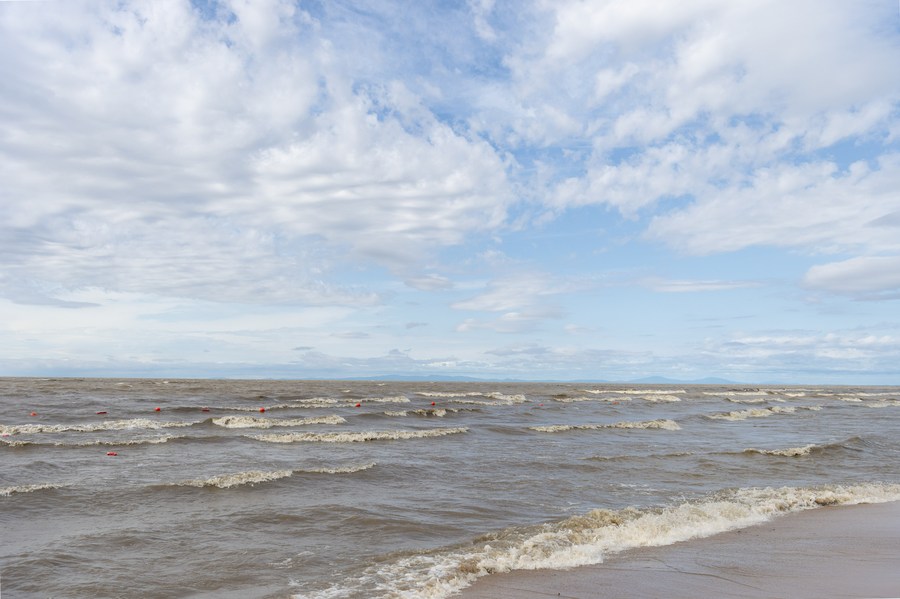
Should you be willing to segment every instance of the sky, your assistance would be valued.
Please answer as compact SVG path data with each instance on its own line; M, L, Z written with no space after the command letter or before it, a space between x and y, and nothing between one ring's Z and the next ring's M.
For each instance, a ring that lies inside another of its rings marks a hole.
M715 377L746 383L900 384L900 11L895 0L842 0L547 0L109 1L0 2L0 376L331 378L387 375L535 380L631 380L654 375L683 381Z

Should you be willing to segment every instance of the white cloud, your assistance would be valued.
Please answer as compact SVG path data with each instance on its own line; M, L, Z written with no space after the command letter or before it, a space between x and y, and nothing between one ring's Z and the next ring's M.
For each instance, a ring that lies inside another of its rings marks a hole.
M659 278L648 278L640 281L641 284L654 291L666 293L683 293L692 292L725 291L759 286L759 283L736 281L700 280L675 280Z
M846 251L880 252L895 251L900 247L900 239L890 227L871 226L873 222L900 209L900 199L895 192L900 182L900 154L883 156L874 169L861 162L854 164L844 173L831 163L783 164L760 169L744 181L719 190L707 189L689 207L653 218L647 232L649 237L662 240L691 253L702 254L735 250L754 245L798 247L827 252Z
M428 291L451 289L454 285L452 281L446 277L432 273L416 277L410 277L403 282L408 286L419 290Z
M488 144L458 134L416 104L417 98L397 82L384 90L357 85L345 75L352 58L339 54L329 40L318 36L315 22L287 2L240 2L220 6L218 20L206 20L185 1L156 4L25 4L5 7L0 16L0 72L3 76L0 177L4 181L0 217L7 278L70 288L93 285L117 290L236 301L355 302L370 294L338 289L325 278L341 256L395 266L419 261L435 247L459 243L470 233L501 225L509 199L504 163Z
M893 298L900 298L900 256L867 256L815 266L810 269L804 278L804 283L809 287L862 297L876 298L883 294L888 295Z

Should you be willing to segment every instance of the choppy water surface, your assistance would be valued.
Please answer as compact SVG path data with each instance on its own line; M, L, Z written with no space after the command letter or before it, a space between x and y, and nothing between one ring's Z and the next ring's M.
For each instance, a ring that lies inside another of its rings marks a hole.
M563 567L599 562L609 553L644 544L664 544L762 521L784 512L829 504L900 500L900 388L829 388L635 387L589 384L416 383L69 379L0 379L0 582L5 597L298 597L302 598L447 597L479 577L516 568Z

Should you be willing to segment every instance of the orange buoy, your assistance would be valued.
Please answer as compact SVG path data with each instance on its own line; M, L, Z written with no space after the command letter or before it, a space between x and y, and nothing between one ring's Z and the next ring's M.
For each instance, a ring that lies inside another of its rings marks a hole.
M99 415L106 415L107 413L107 411L97 411L96 414Z
M110 451L105 454L108 456L116 456L118 455L117 452L111 451Z

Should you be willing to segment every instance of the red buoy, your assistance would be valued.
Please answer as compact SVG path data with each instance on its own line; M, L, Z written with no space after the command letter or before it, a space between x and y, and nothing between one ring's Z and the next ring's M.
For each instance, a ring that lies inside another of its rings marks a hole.
M110 451L105 454L108 456L116 456L118 455L117 452L111 451Z
M97 411L96 414L99 415L106 415L107 413L107 411Z
M259 410L260 413L263 413L267 410L263 407L262 406Z
M202 407L201 410L203 412L208 412L211 410L207 407Z
M356 403L358 404L355 404L356 409L357 408L361 407L361 403Z
M37 416L37 413L36 412L32 412L31 411L30 416Z
M435 406L436 404L435 402L431 402L431 406Z
M160 412L161 410L161 408L159 407L157 407L153 410L156 412Z

